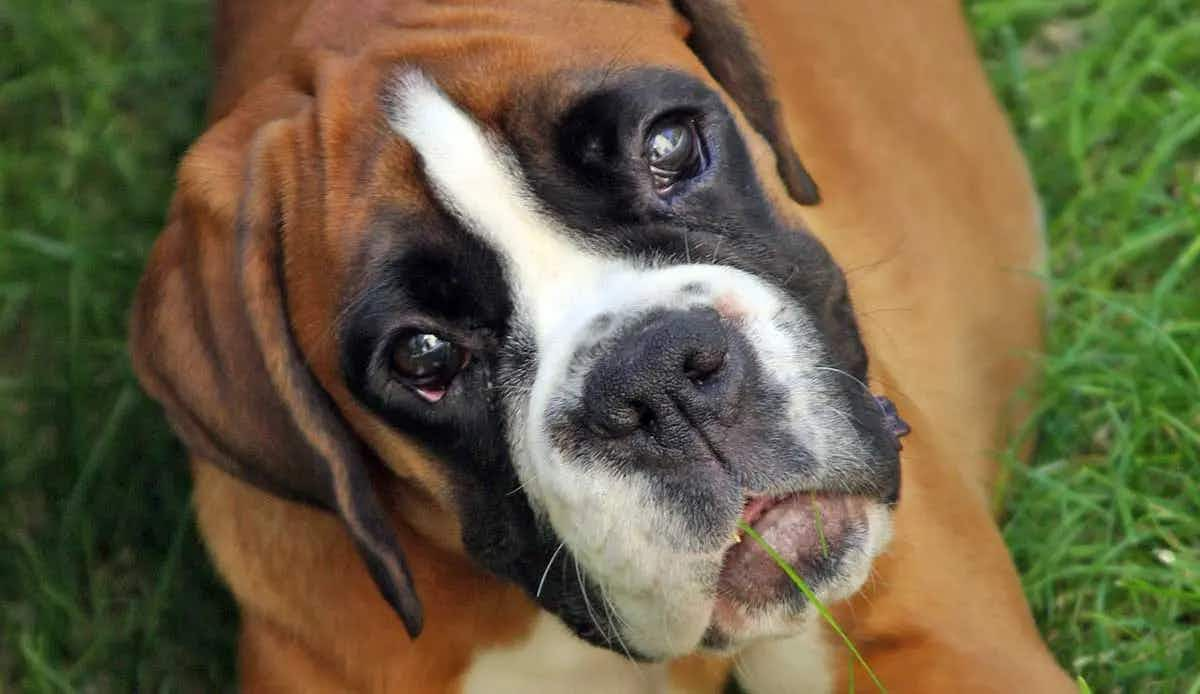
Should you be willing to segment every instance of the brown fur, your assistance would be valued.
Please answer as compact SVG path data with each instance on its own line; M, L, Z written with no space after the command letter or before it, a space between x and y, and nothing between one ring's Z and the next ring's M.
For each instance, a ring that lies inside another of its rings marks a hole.
M170 398L170 385L155 377L154 360L192 361L198 355L173 349L162 336L195 318L191 293L209 291L217 307L236 301L222 264L231 262L235 221L253 161L268 168L294 218L311 220L287 228L283 276L292 335L313 376L351 428L387 466L373 471L374 487L393 523L426 610L424 634L412 641L373 584L341 521L334 515L275 497L208 464L195 449L196 508L203 536L242 609L241 676L246 691L454 691L474 652L522 640L538 610L520 591L474 569L462 553L446 480L423 452L358 406L340 380L331 332L341 280L350 269L367 198L405 200L423 194L405 182L413 153L355 126L376 115L374 95L391 61L400 57L432 65L437 79L481 119L495 113L505 95L503 77L608 59L673 65L703 75L703 67L680 39L687 25L666 4L511 0L473 9L385 1L231 0L217 4L217 79L210 110L214 125L185 159L168 228L155 250L135 315L134 339L141 374L158 398ZM800 209L770 170L774 155L761 138L750 138L764 178L785 214L801 216L847 270L877 389L894 398L915 432L906 440L896 538L861 595L836 612L890 691L1069 691L1070 684L1040 641L988 505L998 471L993 452L1025 408L1011 405L1013 393L1032 377L1026 353L1040 348L1040 285L1028 274L1041 261L1037 203L1023 162L985 81L957 4L940 0L906 3L755 0L744 5L775 86L787 132L821 188L822 205ZM693 657L671 664L673 681L689 691L719 691L731 665L720 659ZM242 344L219 314L201 345ZM219 402L221 382L199 369L188 387ZM320 169L322 184L294 174Z

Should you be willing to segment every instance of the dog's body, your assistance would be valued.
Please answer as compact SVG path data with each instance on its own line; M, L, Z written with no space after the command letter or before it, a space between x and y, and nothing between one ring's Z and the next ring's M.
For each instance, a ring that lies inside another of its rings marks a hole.
M733 668L750 692L826 691L843 685L854 667L811 608L779 619L748 610L694 624L690 604L713 595L671 578L672 560L653 567L663 583L642 583L639 567L604 574L618 560L654 562L653 538L633 557L604 554L636 543L611 526L606 545L589 546L588 521L603 525L608 506L575 518L594 499L576 491L603 479L605 498L629 493L634 515L660 502L658 487L686 484L653 472L651 491L625 491L626 477L573 472L562 439L579 448L582 434L531 418L522 438L515 424L581 390L584 409L612 393L588 380L597 369L620 381L626 364L608 365L600 347L629 340L623 330L574 346L595 355L580 383L540 396L563 331L562 303L562 286L591 292L581 276L622 277L635 298L606 298L591 323L621 322L627 305L675 301L629 319L644 331L661 330L674 314L748 328L747 345L727 326L716 374L739 368L758 401L777 392L769 366L804 362L807 347L768 354L775 332L752 313L761 305L792 306L776 286L803 298L798 332L847 376L866 366L840 290L817 245L800 246L789 270L768 283L772 259L736 258L738 241L683 247L686 260L624 265L623 250L578 243L556 225L581 229L593 216L586 196L548 176L538 133L571 125L579 107L591 120L673 93L717 114L700 116L709 159L746 199L761 195L776 212L749 205L739 219L780 219L817 237L846 275L870 366L870 384L895 400L914 432L904 442L900 504L885 492L894 462L884 426L852 389L820 383L854 419L830 445L873 463L839 462L837 485L856 488L865 510L842 521L850 554L827 571L837 617L889 691L1068 691L1070 686L1039 640L990 510L998 447L1025 410L1011 403L1032 372L1027 356L1040 346L1041 215L1023 162L986 84L956 3L746 2L744 11L774 82L780 112L756 112L726 63L695 58L733 35L706 31L721 3L644 4L512 0L480 8L380 0L353 3L279 1L219 3L213 126L185 161L172 217L139 296L133 331L141 376L193 450L197 514L205 540L242 608L241 678L248 691L520 692L721 691ZM379 251L380 199L402 201L382 217L401 227L455 223L453 259L512 292L493 312L520 317L539 358L527 383L500 360L491 376L529 397L501 414L508 427L500 444L480 422L467 428L485 444L514 450L494 479L437 462L480 457L460 431L428 441L408 408L457 407L450 384L379 394L353 351L389 297L371 283L398 251ZM526 546L491 527L531 506L557 543ZM696 556L733 547L703 544L729 527L723 498L680 485L674 493L713 507L715 532L698 533ZM648 513L676 544L710 519L667 510ZM643 587L684 592L650 596L671 610L638 610ZM806 167L788 159L771 119L778 118ZM383 516L403 549L408 570L389 551ZM830 487L791 480L762 486L822 491ZM790 394L785 404L813 421L803 396ZM369 483L384 516L359 505ZM805 167L821 186L822 204L798 209L815 198ZM705 95L714 78L729 93L716 101ZM360 447L384 464L359 469ZM591 75L559 82L558 69ZM785 640L740 637L757 629ZM737 441L741 419L721 430ZM805 438L797 452L822 447Z

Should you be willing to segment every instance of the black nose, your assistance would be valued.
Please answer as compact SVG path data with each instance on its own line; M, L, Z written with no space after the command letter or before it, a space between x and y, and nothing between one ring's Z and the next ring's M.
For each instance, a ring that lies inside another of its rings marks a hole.
M640 431L667 448L682 448L698 428L701 432L715 422L730 419L739 397L745 369L745 348L739 336L734 336L713 309L693 309L685 311L658 312L627 328L595 364L584 382L585 415L588 427L597 435L612 438L630 437Z

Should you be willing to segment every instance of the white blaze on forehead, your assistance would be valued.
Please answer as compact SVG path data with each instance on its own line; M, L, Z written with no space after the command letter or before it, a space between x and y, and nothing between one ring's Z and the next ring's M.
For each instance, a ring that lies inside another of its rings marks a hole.
M394 101L389 116L392 127L413 146L421 158L423 170L439 200L465 225L503 257L520 309L528 313L541 341L556 322L554 312L563 303L562 284L577 285L595 282L601 274L617 265L591 254L575 244L541 212L527 188L512 154L487 133L420 72L410 71L397 78L392 94Z

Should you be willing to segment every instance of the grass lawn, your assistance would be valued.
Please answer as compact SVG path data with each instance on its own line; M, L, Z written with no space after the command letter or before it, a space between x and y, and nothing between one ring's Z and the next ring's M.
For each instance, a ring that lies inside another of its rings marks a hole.
M211 691L231 688L235 613L202 553L190 516L182 451L131 377L124 341L127 306L145 254L163 218L176 160L200 129L208 74L204 56L208 26L207 1L5 0L0 3L0 691ZM977 0L968 4L988 69L1031 161L1045 204L1051 242L1050 333L1041 408L1024 436L1037 438L1036 460L1028 469L1017 465L1003 494L1004 526L1037 618L1060 661L1097 691L1200 693L1200 4L1193 0Z

